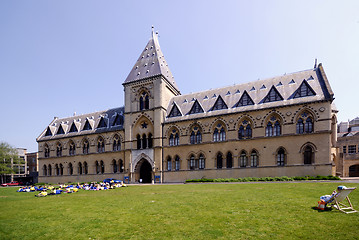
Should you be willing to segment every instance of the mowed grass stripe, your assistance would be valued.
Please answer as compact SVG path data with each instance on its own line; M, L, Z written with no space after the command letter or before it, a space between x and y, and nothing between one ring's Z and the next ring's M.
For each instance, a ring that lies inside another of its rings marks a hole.
M321 195L329 194L339 185L344 183L262 183L240 184L199 184L131 186L114 190L100 191L81 191L76 193L38 198L34 197L35 193L17 193L15 188L0 188L0 239L262 239L266 238L281 239L358 239L359 233L359 213L343 214L336 210L328 211L318 211L313 209ZM359 207L359 190L355 190L350 196L354 207ZM359 187L359 184L345 184L349 187Z

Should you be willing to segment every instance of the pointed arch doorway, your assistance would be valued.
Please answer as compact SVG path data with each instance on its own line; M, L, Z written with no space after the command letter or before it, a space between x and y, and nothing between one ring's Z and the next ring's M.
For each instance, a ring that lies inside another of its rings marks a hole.
M152 167L151 165L146 159L142 158L137 164L136 169L137 174L138 172L139 180L140 183L142 178L142 183L152 183Z

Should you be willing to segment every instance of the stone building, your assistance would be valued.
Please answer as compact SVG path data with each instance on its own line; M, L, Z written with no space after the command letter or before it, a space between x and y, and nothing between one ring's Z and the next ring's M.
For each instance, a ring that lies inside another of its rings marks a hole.
M163 182L182 182L187 179L200 178L212 178L280 176L329 175L336 172L336 156L334 147L336 139L336 111L332 104L334 96L321 63L311 69L263 80L182 95L169 68L159 45L157 35L152 32L152 36L123 84L125 95L125 106L98 112L64 118L55 118L37 138L39 155L39 182L53 182L98 181L108 177L127 178L132 182L151 182L156 180Z
M337 169L337 175L345 177L359 177L359 117L347 122L341 122L338 126L338 134L337 145L339 153L339 159Z

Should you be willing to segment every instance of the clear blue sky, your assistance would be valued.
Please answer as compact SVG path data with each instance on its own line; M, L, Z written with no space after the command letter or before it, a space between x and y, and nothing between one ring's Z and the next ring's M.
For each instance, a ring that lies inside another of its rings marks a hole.
M0 141L5 141L16 147L27 148L29 152L37 151L36 139L55 116L64 117L72 116L74 112L81 114L123 106L124 96L122 84L148 41L152 24L158 32L162 50L182 94L257 80L312 68L316 57L322 63L336 97L335 103L339 111L338 120L345 121L359 116L359 110L357 106L359 79L359 1L339 1L335 0L311 1L266 1L207 1L118 1L111 0L103 1L81 0L73 1L20 0L16 1L0 1L0 105L1 109L0 126Z

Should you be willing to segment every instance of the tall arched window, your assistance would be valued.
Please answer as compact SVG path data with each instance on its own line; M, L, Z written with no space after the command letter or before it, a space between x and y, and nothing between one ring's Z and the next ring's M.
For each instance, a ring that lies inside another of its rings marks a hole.
M147 148L147 139L146 134L143 134L142 137L142 148L145 149Z
M297 121L297 127L296 125L297 133L297 134L310 133L314 132L313 131L313 117L307 112L305 112L301 114Z
M223 125L224 124L218 123L216 127L214 129L213 137L213 141L216 142L225 141L226 139L226 134L225 129Z
M217 164L217 169L221 169L223 166L223 157L222 153L218 153L217 156L216 160Z
M89 143L87 139L85 141L84 139L83 146L83 154L88 154L89 152Z
M124 167L123 160L119 160L119 170L121 173L124 172Z
M251 155L251 167L257 167L258 165L258 155L256 151L254 150L252 150Z
M100 166L98 161L96 161L95 164L95 168L96 174L99 174L100 172Z
M48 168L48 176L52 176L52 167L49 163Z
M69 144L69 155L71 156L75 155L76 150L75 149L75 145L73 141L72 140Z
M47 176L47 166L45 165L43 165L43 176Z
M60 174L62 177L63 173L63 170L64 168L62 164L60 163L59 167L60 169Z
M105 150L105 145L104 140L101 136L98 140L97 151L99 153L103 153Z
M233 166L233 160L232 153L230 152L228 152L226 158L226 167L228 168L232 168Z
M205 167L205 159L203 154L200 154L199 159L199 169L204 169Z
M285 164L286 155L284 149L282 148L280 148L277 153L277 166L284 166Z
M81 175L83 174L83 169L82 164L80 161L78 164L78 174Z
M114 136L113 145L113 151L120 151L121 149L121 145L119 136L117 134Z
M250 122L246 120L243 120L240 124L240 126L238 132L238 138L240 139L244 139L251 138L252 136L252 130Z
M68 175L73 175L73 167L72 163L69 163L68 166Z
M172 169L172 160L170 156L168 156L167 159L167 171L171 171Z
M153 146L153 138L151 133L149 133L148 136L148 148L152 148Z
M178 146L179 144L179 134L177 129L173 129L170 134L169 141L169 145L172 146ZM191 137L192 139L192 136Z
M147 93L148 92L143 91L141 94L140 99L140 110L145 110L149 109L149 97Z
M240 167L246 167L247 165L247 155L245 151L242 151L240 155L240 164L239 162Z
M55 175L57 175L58 177L59 173L59 168L58 164L55 164Z
M190 170L194 170L196 168L196 164L194 155L191 155L190 158L190 162L189 160L190 164L189 162L190 168Z
M48 145L46 144L45 143L44 150L44 157L46 158L50 157L50 149Z
M117 161L116 160L112 160L112 167L113 173L117 173L118 172L118 168Z
M137 149L141 149L141 136L138 134L136 138L137 138Z
M272 116L268 122L266 128L266 134L264 134L268 137L276 136L280 136L281 134L281 125L279 119L274 116Z
M100 166L102 168L100 168L102 175L105 171L105 166L103 161L101 159Z
M312 147L308 145L304 149L303 155L304 159L304 164L313 164L314 160L314 152Z
M180 170L180 159L178 155L176 155L175 158L175 170L178 171Z
M88 174L88 165L86 161L83 163L84 173L84 174Z
M56 150L57 157L61 157L62 155L62 147L61 143L58 143L57 146L57 152Z
M202 142L202 137L201 130L199 126L195 125L196 126L193 126L191 130L190 141L191 144L198 144Z

